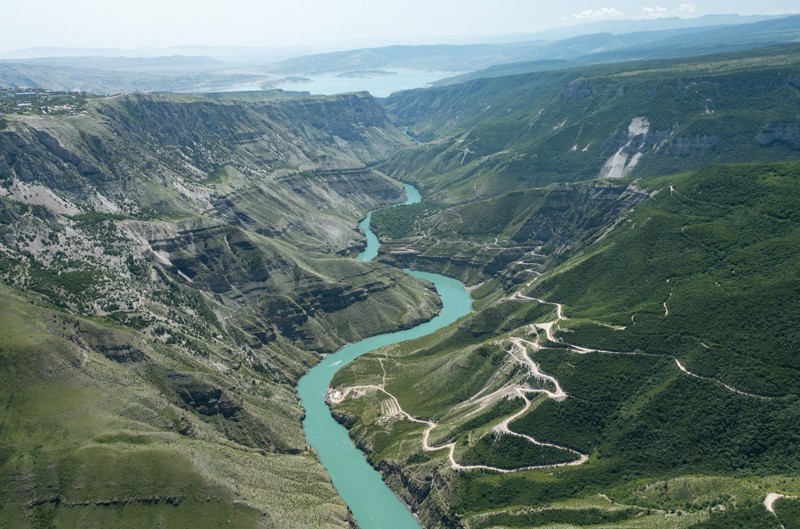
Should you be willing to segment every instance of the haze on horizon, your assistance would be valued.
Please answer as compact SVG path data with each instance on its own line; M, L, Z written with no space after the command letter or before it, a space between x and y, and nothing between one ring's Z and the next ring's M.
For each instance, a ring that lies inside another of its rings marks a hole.
M676 16L695 17L711 14L771 15L798 12L797 0L777 0L757 3L741 0L686 0L647 2L624 0L604 0L600 3L577 0L563 0L556 5L542 6L527 0L442 0L435 2L420 0L393 1L380 4L366 0L349 0L342 2L307 0L298 3L248 0L139 0L135 2L102 2L98 0L39 0L35 2L17 2L13 16L0 35L0 53L39 47L96 48L130 48L190 46L321 47L456 42L467 37L530 33L599 20L640 19Z

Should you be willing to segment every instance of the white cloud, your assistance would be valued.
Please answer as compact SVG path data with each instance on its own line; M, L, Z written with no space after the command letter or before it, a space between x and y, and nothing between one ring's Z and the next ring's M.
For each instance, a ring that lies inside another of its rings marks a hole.
M648 18L659 18L667 16L668 12L668 8L658 7L660 6L650 7L649 6L642 9L642 13L643 17Z
M688 14L693 13L697 10L697 6L693 4L689 3L681 3L677 10L677 13L684 14Z
M576 13L572 14L572 17L576 19L596 19L610 17L622 16L625 14L618 9L611 7L604 7L597 9L589 9Z

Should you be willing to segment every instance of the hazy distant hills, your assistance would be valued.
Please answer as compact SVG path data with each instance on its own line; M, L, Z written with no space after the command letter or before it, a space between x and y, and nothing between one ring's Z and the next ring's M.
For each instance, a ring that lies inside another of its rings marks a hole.
M270 71L284 73L301 72L311 74L344 70L386 68L404 68L427 69L460 72L486 68L495 65L530 60L545 60L572 59L588 54L608 51L638 45L644 45L701 31L695 27L670 30L646 31L621 35L605 33L575 36L568 39L552 42L541 40L501 44L400 46L371 48L305 56L285 60L268 67Z
M694 19L666 19L662 24L651 21L621 21L615 23L593 24L579 27L593 32L576 34L556 40L550 40L539 34L530 35L526 41L494 44L408 46L394 46L353 50L304 56L285 60L270 67L271 71L286 73L294 72L315 73L343 70L385 68L389 67L431 69L450 71L472 71L495 65L522 61L571 60L596 57L598 62L675 56L681 53L696 54L709 52L709 47L735 46L741 48L800 40L800 17L793 16L754 21L750 18L721 16L717 17L702 17L705 24L701 25ZM626 50L615 56L610 55L616 50Z
M711 53L742 50L777 44L800 41L800 16L796 15L746 24L673 30L666 30L621 34L604 33L580 36L540 46L529 60L495 65L484 69L441 80L437 84L443 85L457 83L472 79L510 75L592 64L698 56Z
M58 91L79 91L102 94L141 92L191 92L198 91L213 92L241 83L258 83L267 79L262 75L242 73L229 74L224 71L215 71L199 68L193 70L188 68L146 67L118 69L104 69L93 67L79 67L60 65L23 63L17 62L0 62L0 87L40 88Z
M268 89L288 76L389 69L429 70L465 74L443 83L447 84L473 78L530 72L576 65L676 57L751 48L800 40L800 17L742 17L731 14L690 19L670 18L666 19L598 22L535 34L487 38L488 43L389 46L304 55L302 50L237 47L180 47L163 49L147 48L127 50L39 48L6 53L0 63L0 87L35 87L56 90L80 90L94 93L141 92L211 92L223 90Z
M92 56L52 57L33 58L22 61L8 61L29 64L44 65L58 67L89 68L114 71L127 70L139 71L160 70L189 70L221 68L229 65L221 61L207 56L194 56L178 55L151 57L134 57L118 56L110 57L99 55Z
M253 61L260 62L281 60L300 55L310 53L312 49L302 48L275 48L236 46L175 46L164 48L151 47L123 49L111 48L51 47L36 47L16 50L0 54L0 60L27 60L41 58L96 57L118 57L147 58L183 56L205 56L228 62L248 62Z
M727 25L737 25L746 24L779 18L786 15L755 15L745 16L734 14L719 14L692 18L670 17L636 20L604 20L544 31L522 36L517 40L540 39L551 41L561 40L581 35L600 33L606 33L622 34L646 31L656 31L705 27Z

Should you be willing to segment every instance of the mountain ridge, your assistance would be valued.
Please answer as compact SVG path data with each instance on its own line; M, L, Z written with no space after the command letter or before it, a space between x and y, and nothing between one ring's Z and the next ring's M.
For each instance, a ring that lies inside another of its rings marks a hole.
M389 123L384 110L365 94L319 98L259 97L244 100L187 96L135 95L87 99L72 115L10 116L0 131L0 302L3 423L0 458L3 476L0 519L19 527L48 523L101 527L141 523L216 527L230 520L243 527L350 527L354 523L313 453L309 451L301 429L302 411L292 385L324 353L370 334L409 327L430 318L438 309L438 299L428 287L387 266L338 257L336 252L352 255L364 242L354 227L366 210L403 200L403 186L364 165L409 140Z

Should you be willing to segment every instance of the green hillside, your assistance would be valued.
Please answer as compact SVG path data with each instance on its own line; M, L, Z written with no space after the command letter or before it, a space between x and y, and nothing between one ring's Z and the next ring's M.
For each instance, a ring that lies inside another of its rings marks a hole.
M346 401L336 410L357 419L352 433L378 466L397 468L403 483L422 483L426 486L404 486L433 527L537 527L560 523L622 527L777 527L777 520L760 505L769 490L797 494L800 432L795 426L800 412L796 322L800 320L796 257L800 242L797 196L800 164L720 165L646 182L647 197L625 212L617 227L527 282L509 287L500 299L487 287L477 290L479 311L445 333L361 359L337 374L336 385L364 384L358 374L377 357L386 371L385 387L408 413L437 423L429 435L432 446L454 441L456 462L513 468L575 460L567 448L589 456L585 464L504 474L450 470L445 451L422 452L421 427L408 431L400 417L383 418L371 408L381 402ZM513 415L509 430L562 448L561 454L539 454L519 435L498 436L495 426ZM530 392L531 408L516 418L524 404L514 387L550 391L550 396ZM523 367L515 341L546 376L535 376ZM551 303L562 303L563 320ZM552 397L560 386L567 397ZM549 338L545 322L555 322Z
M288 388L253 377L233 385L230 375L213 372L201 358L192 358L176 348L150 342L143 335L43 306L40 299L28 300L3 287L0 291L0 359L2 378L0 397L4 411L0 462L3 474L0 518L6 527L115 527L168 526L217 527L232 522L238 527L264 527L264 512L269 512L270 522L285 527L306 527L327 522L345 526L347 514L312 455L306 452L294 397ZM301 483L315 483L300 494Z
M436 202L458 203L559 182L572 182L608 177L650 177L699 168L707 164L789 160L798 152L796 111L800 98L800 56L796 45L748 52L664 61L643 61L476 80L457 85L396 93L387 100L387 106L408 129L410 134L426 143L401 151L379 167L389 175L416 183Z

